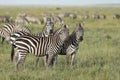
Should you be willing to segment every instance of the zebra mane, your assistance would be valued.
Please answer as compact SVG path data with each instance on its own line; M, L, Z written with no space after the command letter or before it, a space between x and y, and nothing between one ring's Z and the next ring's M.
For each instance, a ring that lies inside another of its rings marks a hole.
M46 22L43 29L41 30L44 31L45 31L48 23ZM50 22L51 22L51 21L50 20Z
M44 29L43 27L42 31L46 30L46 28L47 22L44 26Z
M63 25L53 33L53 35L57 35L59 33L64 29L67 29L68 27L68 25Z
M47 24L48 23L46 23L43 28L41 33L45 32L46 34L47 30L46 32Z
M76 34L75 29L69 37L69 39L73 41L76 40Z

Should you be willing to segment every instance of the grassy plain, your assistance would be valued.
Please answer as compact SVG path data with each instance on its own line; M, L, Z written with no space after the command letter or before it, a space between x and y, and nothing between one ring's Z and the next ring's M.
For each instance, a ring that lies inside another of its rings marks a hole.
M66 24L70 25L70 32L72 32L75 27L76 22L84 22L85 24L85 33L83 42L80 43L78 53L77 51L76 58L77 62L76 63L72 68L65 64L65 56L58 56L58 60L57 64L55 68L45 69L44 65L43 64L43 60L41 56L39 63L39 67L35 69L33 64L34 60L35 57L33 55L29 54L26 59L25 66L26 66L24 70L19 72L14 72L14 65L10 60L10 45L8 45L5 41L4 45L0 44L0 80L120 80L120 19L112 19L112 14L116 13L120 14L120 7L70 7L61 7L61 10L56 10L56 7L51 6L53 7L32 6L34 7L29 6L25 7L26 6L18 6L20 7L13 6L9 7L1 6L0 9L0 15L10 15L15 19L18 13L25 12L36 16L41 18L41 14L48 13L62 13L67 12L79 14L83 14L87 12L91 15L94 13L97 13L104 14L108 17L105 19L96 20L90 19L85 20L75 19L73 20L69 18L64 19ZM33 33L41 31L44 25L43 24L41 25L33 24L31 25L27 25ZM59 28L59 25L56 25L55 28Z

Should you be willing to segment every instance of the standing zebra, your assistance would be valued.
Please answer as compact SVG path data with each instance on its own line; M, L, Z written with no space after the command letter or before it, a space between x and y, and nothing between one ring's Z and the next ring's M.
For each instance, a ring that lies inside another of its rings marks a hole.
M8 40L9 42L10 36L10 35L14 33L15 32L22 31L30 33L30 30L26 27L22 26L18 24L11 24L7 23L9 24L4 24L0 29L0 35L2 38L2 42L3 44L5 38L7 42Z
M35 55L37 57L36 62L37 65L39 59L38 57L42 56L46 56L46 61L45 59L46 64L46 68L48 66L53 66L55 58L57 57L58 53L59 52L60 52L62 46L67 37L68 37L69 33L68 26L66 25L64 25L56 31L53 35L46 37L38 37L30 35L21 36L21 37L16 39L12 45L11 59L13 62L13 58L15 62L15 67L17 71L19 67L19 64L23 65L21 66L23 67L26 55L28 54L26 53L31 53ZM15 50L12 49L16 48L15 49Z
M79 47L79 41L80 43L83 39L84 33L83 25L79 23L75 25L78 26L76 28L66 41L64 43L60 53L58 54L61 55L66 55L66 61L68 65L70 61L70 57L71 59L71 65L75 64L74 63L75 55Z
M47 22L44 27L42 31L42 32L34 34L22 31L17 32L12 34L10 37L10 41L11 45L13 41L14 42L18 37L25 35L33 35L39 37L47 37L52 34L53 34L54 28L54 23L50 21L47 21Z

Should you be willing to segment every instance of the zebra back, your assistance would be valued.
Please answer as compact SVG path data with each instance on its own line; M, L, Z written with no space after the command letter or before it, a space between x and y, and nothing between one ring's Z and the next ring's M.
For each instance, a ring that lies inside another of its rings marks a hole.
M53 34L54 27L54 23L50 21L48 21L44 27L42 31L42 32L34 34L33 34L26 30L26 29L12 34L10 37L10 43L12 44L16 39L17 38L24 35L32 35L38 37L47 37L52 34Z
M16 50L22 53L18 54L22 56L20 57L25 57L27 53L31 53L37 56L43 56L47 54L54 54L58 53L58 49L59 51L61 47L65 40L68 36L69 35L69 31L66 25L64 26L63 26L56 31L53 35L46 37L38 37L31 35L25 35L20 37L15 40L12 46L14 46L18 49ZM11 57L13 60L14 53L13 51L11 54L12 55ZM50 51L50 53L46 53L48 52Z
M15 32L21 31L29 33L31 33L30 29L28 27L17 24L15 24Z
M13 43L16 39L25 35L34 35L31 33L20 31L18 32L13 33L10 37L10 44L14 44Z

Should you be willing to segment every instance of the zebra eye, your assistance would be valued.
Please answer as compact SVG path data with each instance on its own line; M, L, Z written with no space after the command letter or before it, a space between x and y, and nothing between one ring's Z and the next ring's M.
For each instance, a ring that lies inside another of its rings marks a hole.
M62 34L62 32L58 33L61 34Z
M78 33L79 31L80 30L75 31Z

